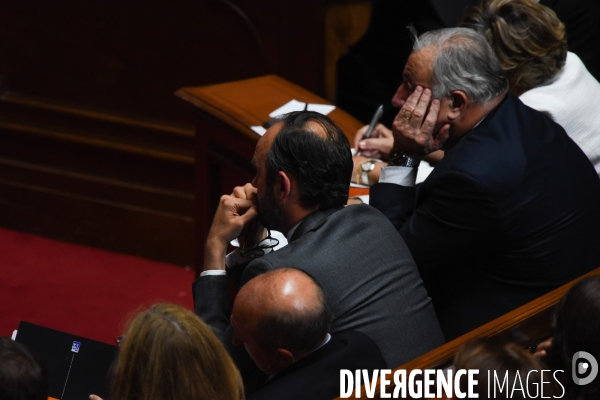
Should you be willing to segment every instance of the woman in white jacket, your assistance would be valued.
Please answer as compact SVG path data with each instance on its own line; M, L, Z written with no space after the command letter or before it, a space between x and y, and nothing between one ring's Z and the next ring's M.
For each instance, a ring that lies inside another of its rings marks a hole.
M509 81L511 92L519 96L525 104L539 111L546 113L564 128L567 133L581 148L593 164L600 176L600 84L588 71L577 55L567 51L567 43L564 25L552 10L531 0L492 0L472 8L464 19L461 25L478 31L484 35L493 48Z

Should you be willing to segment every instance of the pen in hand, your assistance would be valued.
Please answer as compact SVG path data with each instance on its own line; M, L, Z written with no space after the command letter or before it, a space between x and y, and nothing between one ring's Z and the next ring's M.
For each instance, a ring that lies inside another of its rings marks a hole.
M363 137L363 139L367 139L371 136L374 129L380 120L383 114L383 104L381 104L377 109L370 123L369 127ZM360 155L360 152L357 152L357 155Z

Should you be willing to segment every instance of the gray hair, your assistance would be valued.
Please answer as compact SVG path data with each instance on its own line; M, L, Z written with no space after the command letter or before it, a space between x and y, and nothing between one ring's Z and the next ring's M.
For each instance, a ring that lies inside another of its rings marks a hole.
M438 49L433 62L431 82L431 89L434 98L442 98L448 96L455 90L462 90L474 103L484 103L496 98L508 90L508 81L493 50L481 34L473 30L465 28L448 28L427 32L418 37L414 28L408 27L414 39L413 51L419 51L431 46Z

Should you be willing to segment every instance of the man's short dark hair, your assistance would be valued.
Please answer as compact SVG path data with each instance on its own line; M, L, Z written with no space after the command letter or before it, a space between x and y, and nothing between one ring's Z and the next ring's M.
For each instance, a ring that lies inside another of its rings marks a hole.
M15 342L9 338L0 336L0 399L5 400L46 400L48 393L48 384L47 373L40 363L24 345Z
M300 202L303 207L310 208L317 206L322 209L340 207L346 204L353 165L349 142L343 132L327 116L314 112L303 111L288 113L281 121L284 125L274 140L266 159L267 181L268 186L272 186L280 170L290 174L296 178L300 188ZM327 137L321 136L310 129L310 123L317 123L323 127Z
M284 311L280 310L262 315L257 324L254 336L262 347L269 348L284 348L296 354L305 354L313 350L322 343L329 329L333 316L330 305L319 283L303 271L300 271L308 276L315 284L318 297L315 302L315 306L300 313L296 311Z

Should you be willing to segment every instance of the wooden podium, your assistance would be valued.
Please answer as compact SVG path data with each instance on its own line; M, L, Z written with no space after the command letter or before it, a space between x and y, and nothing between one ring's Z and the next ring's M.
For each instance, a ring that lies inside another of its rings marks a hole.
M330 104L328 101L298 86L275 75L270 75L251 79L207 86L182 88L175 94L199 108L196 124L196 163L195 192L197 209L196 214L196 270L198 271L202 262L206 237L221 195L231 193L233 188L251 181L254 175L250 161L253 155L255 146L260 136L249 128L269 120L269 113L293 99L303 102L322 104ZM355 133L362 125L359 121L337 108L328 115L344 132L351 144Z

